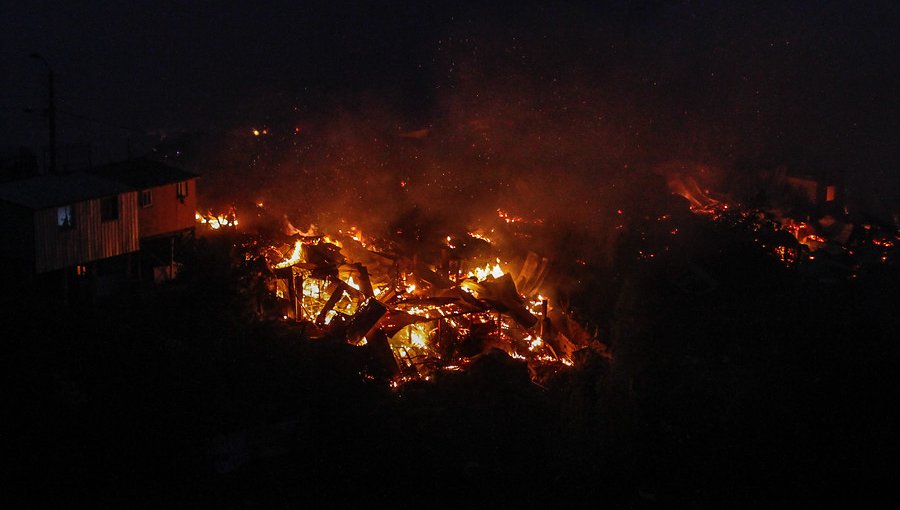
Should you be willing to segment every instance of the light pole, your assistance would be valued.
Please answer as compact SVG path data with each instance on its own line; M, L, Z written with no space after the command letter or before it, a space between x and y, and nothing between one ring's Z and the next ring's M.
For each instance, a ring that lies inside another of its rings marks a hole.
M30 55L31 58L42 61L47 68L48 74L48 110L47 110L49 125L49 173L53 174L56 173L57 154L56 151L56 113L54 87L54 72L48 61L40 54L36 52Z

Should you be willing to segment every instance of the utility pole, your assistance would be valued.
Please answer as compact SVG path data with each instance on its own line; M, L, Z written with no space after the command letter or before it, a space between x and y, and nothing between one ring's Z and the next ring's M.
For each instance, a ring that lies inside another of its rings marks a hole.
M48 61L39 53L35 52L29 57L42 61L47 68L48 74L48 108L47 112L49 125L49 173L53 174L56 173L57 167L56 136L56 111L54 87L54 72Z

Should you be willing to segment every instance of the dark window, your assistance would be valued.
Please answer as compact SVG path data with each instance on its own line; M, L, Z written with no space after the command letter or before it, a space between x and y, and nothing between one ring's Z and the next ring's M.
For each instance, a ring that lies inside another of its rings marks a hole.
M60 229L66 229L73 228L74 226L73 207L70 205L58 207L57 214L57 224Z
M119 219L119 208L118 195L113 197L101 198L101 221L111 221Z
M142 207L149 207L153 204L153 199L152 190L144 190L140 192L139 199L139 205Z
M176 191L177 197L183 201L184 198L188 196L188 182L185 181L177 183L176 187Z

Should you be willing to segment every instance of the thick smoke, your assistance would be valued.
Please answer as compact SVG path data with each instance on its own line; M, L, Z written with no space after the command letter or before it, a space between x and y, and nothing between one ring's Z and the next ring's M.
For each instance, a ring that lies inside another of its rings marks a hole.
M715 169L715 183L745 183L757 172L786 162L822 160L846 110L833 110L827 122L816 121L820 102L828 101L846 80L808 90L809 75L833 75L832 65L803 53L824 40L820 30L805 22L802 13L771 6L755 18L745 12L662 5L636 12L632 5L599 10L570 6L549 11L533 5L513 13L474 8L457 24L422 20L435 31L413 42L422 61L419 96L411 99L396 92L410 90L406 74L355 90L302 94L272 92L271 97L299 97L298 101L273 102L259 118L240 123L199 150L193 166L204 174L203 189L212 207L231 202L245 208L261 201L270 217L285 215L298 226L355 224L370 232L386 235L400 223L414 221L452 230L491 225L500 209L528 219L540 219L564 240L573 232L589 235L599 246L609 242L620 215L645 216L672 208L664 185L674 166L684 171ZM816 12L819 22L834 22L832 13ZM435 7L430 16L443 17L442 7Z

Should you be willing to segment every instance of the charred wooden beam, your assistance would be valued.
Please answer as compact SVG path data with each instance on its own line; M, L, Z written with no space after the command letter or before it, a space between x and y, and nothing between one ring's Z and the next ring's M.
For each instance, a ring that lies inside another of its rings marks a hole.
M421 263L414 263L412 272L418 279L427 283L433 288L440 289L445 289L451 287L453 283L445 276L437 273Z
M295 320L304 320L304 313L302 305L303 297L303 273L295 270L291 280L293 284L294 292L293 300L294 306L294 314ZM300 292L299 292L295 289L300 289ZM299 285L297 281L299 278Z
M328 289L331 293L329 298L321 310L315 321L316 323L320 325L324 324L327 315L334 307L341 298L345 291L352 292L357 291L342 281L339 280L332 285Z
M463 282L463 286L475 292L477 297L488 304L497 311L508 315L520 325L527 329L534 327L538 320L526 307L516 288L511 277L508 273L492 281L475 282L467 281Z
M345 332L346 340L350 343L356 344L363 338L369 336L388 311L384 305L374 298L370 297L358 309L351 319Z
M542 287L550 270L550 262L548 258L540 256L530 251L518 275L515 280L515 284L518 291L526 295L534 294L538 289Z
M374 291L372 287L370 277L367 269L364 265L360 263L352 264L357 270L359 277L359 283L360 291L366 298L370 298L374 296Z
M551 338L552 334L552 327L550 319L548 313L548 307L549 303L547 299L543 299L541 303L541 319L539 329L539 336L546 340Z

